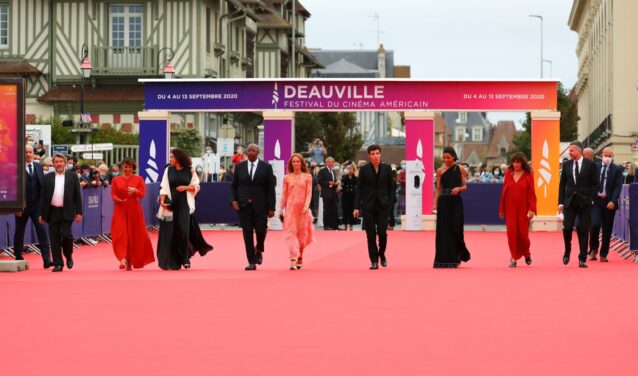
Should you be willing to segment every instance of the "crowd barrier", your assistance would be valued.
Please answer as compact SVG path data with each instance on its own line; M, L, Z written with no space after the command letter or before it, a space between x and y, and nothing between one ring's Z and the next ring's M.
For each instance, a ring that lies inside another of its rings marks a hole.
M110 233L112 215L114 208L110 187L105 188L87 188L82 190L84 215L82 222L73 224L73 233L75 238L88 238ZM468 189L463 195L465 224L486 225L505 223L498 217L498 208L502 185L497 183L482 183L478 184L468 184ZM201 190L196 199L196 218L199 223L214 224L239 224L238 215L229 204L229 200L231 183L201 183ZM620 207L617 212L613 232L613 237L628 244L630 250L638 250L638 183L623 186L620 202ZM155 216L159 208L158 198L159 192L159 184L146 184L146 194L141 202L145 218L145 222L148 227L158 225L159 221ZM15 215L1 215L0 220L0 249L12 247L15 227ZM31 224L26 228L24 245L37 244L34 226Z

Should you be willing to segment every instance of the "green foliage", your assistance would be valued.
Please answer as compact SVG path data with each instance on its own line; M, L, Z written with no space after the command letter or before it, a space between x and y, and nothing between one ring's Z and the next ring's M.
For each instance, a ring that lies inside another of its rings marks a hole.
M198 131L195 129L186 129L176 132L171 132L171 145L184 150L192 156L200 156L202 152L202 144L203 142L200 136Z
M110 125L107 125L100 128L94 132L93 137L93 143L111 143L115 145L139 145L139 134L128 133L120 132Z
M515 147L509 150L508 156L508 160L515 152L522 152L529 158L531 158L531 113L527 112L526 115L526 120L522 123L523 129L512 141Z
M354 113L348 112L326 112L322 113L314 112L300 112L295 114L295 150L304 153L308 152L308 144L317 138L321 139L326 147L328 156L334 157L337 161L341 162L349 159L353 159L357 151L361 148L363 141L357 127L356 117Z
M62 127L62 121L59 117L55 117L48 120L44 120L38 119L37 124L51 124L51 132L52 144L56 145L75 144L75 135L71 131L71 127Z

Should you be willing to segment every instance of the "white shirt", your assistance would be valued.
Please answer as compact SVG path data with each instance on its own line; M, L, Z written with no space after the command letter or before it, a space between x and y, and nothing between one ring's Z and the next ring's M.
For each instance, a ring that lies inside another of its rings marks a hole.
M253 165L252 170L251 180L253 180L254 176L255 173L258 165L259 160L258 158L253 162L252 163L249 159L247 162L248 162L248 171L250 175L251 169L251 165Z
M64 194L65 176L65 172L60 174L56 172L55 175L55 183L54 190L51 202L51 205L57 207L64 207Z
M574 182L577 183L576 166L578 166L578 172L580 173L582 169L582 164L584 157L582 156L581 155L580 159L574 161L573 174Z
M202 156L203 163L204 165L204 172L207 174L218 174L220 169L220 158L217 154L211 153L210 155L206 153Z
M26 163L26 167L25 167L28 174L30 172L29 169L30 164L31 166L31 173L35 173L34 162L30 162L32 163Z
M602 193L598 192L598 196L603 198L606 197L606 190L607 178L609 171L610 165L606 165L602 162L600 181L603 185L602 186ZM604 171L604 176L603 173L603 169Z

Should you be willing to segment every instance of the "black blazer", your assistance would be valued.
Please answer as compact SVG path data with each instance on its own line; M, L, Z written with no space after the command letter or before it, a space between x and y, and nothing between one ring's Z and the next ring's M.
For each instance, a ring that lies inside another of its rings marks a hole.
M65 171L65 180L63 206L63 218L67 221L73 221L77 214L83 214L82 195L77 175L71 171ZM55 179L56 173L52 172L44 176L44 183L42 187L40 207L41 209L41 215L47 223L50 218L50 214L51 202L55 186Z
M579 175L576 183L573 176L574 161L571 159L564 162L562 167L559 188L559 204L563 204L565 208L569 207L573 200L576 196L580 197L585 202L591 204L596 196L599 186L599 178L600 172L594 163L587 159L583 158L582 162L582 166L579 166Z
M623 173L623 169L619 166L612 163L608 168L606 182L605 187L605 191L608 201L614 203L615 209L617 209L619 205L619 199L623 183L624 178ZM602 176L600 176L602 172L602 163L597 163L597 166L599 173L601 184L602 184Z
M30 200L30 197L26 197L26 208L35 208L39 207L41 199L41 194L42 188L44 184L44 174L43 169L40 163L32 162L33 168L34 176L38 183L40 188L40 192L35 192L38 199L34 201ZM25 184L27 184L28 178L27 174L25 174Z
M251 202L257 212L263 214L268 212L268 210L275 210L276 200L275 191L276 181L272 167L269 163L259 160L254 173L254 178L251 180L249 172L249 165L248 161L242 161L235 166L234 176L231 187L231 201L237 201L241 207L245 207Z
M389 209L393 201L395 193L394 188L394 181L392 171L390 166L384 163L380 163L377 175L372 164L368 163L360 169L355 198L355 209L372 210L378 200L383 207Z
M328 185L331 181L336 183L337 179L337 175L333 170L334 178L333 179L329 169L327 167L323 167L319 172L317 176L317 182L321 187L321 197L330 199L336 197L337 188L336 184L331 187Z

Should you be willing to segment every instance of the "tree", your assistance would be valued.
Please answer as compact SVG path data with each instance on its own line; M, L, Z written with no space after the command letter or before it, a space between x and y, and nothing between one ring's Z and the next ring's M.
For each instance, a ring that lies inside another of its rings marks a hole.
M295 150L299 152L306 152L308 149L308 144L318 137L324 142L328 155L333 157L340 162L353 159L357 151L361 148L363 141L357 127L356 117L354 113L348 112L326 112L322 113L314 112L301 112L295 114Z
M189 155L194 156L200 156L202 151L202 140L199 133L196 129L185 129L171 134L171 145L186 151Z
M71 131L71 127L65 127L62 125L62 121L59 117L55 117L45 121L39 120L35 123L40 124L51 124L51 140L52 144L57 145L75 144L75 135Z

